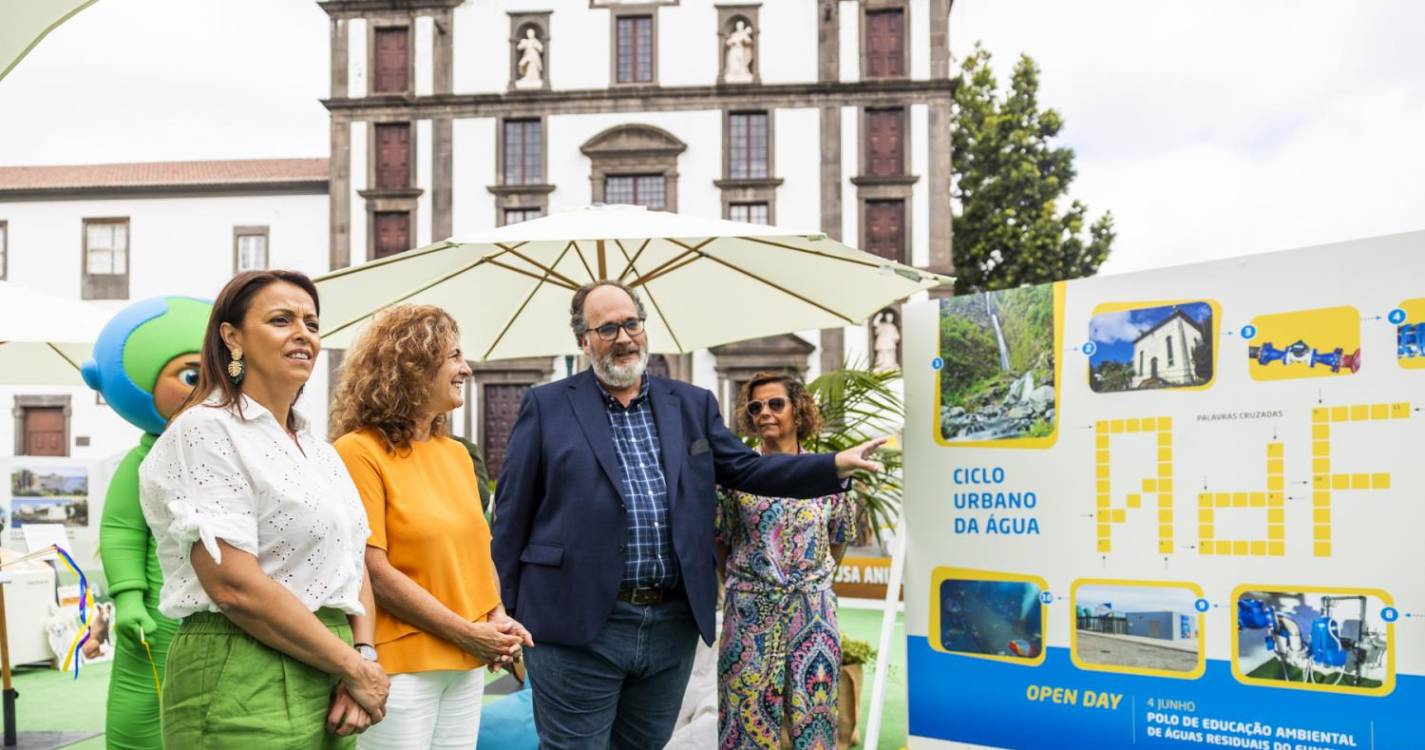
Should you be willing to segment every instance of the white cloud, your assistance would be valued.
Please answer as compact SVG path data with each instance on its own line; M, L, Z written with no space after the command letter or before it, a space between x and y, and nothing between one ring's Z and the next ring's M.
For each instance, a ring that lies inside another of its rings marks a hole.
M1102 0L1089 4L1031 0L960 0L952 13L952 45L960 57L982 38L1004 80L1019 53L1028 53L1042 66L1040 105L1057 108L1067 119L1062 141L1076 150L1078 176L1071 193L1089 204L1092 214L1112 210L1120 233L1104 272L1127 271L1425 228L1425 140L1418 135L1425 118L1425 45L1419 44L1419 30L1425 27L1425 4L1405 0L1343 3L1320 0L1172 3Z
M1123 341L1133 342L1144 331L1148 329L1148 324L1134 324L1131 320L1131 315L1130 311L1105 313L1095 316L1091 319L1089 336L1092 341L1100 343L1113 343Z
M105 0L93 4L48 35L0 84L0 165L96 163L163 160L325 156L329 147L329 116L319 100L329 94L329 18L313 0L244 0L239 4L206 0Z

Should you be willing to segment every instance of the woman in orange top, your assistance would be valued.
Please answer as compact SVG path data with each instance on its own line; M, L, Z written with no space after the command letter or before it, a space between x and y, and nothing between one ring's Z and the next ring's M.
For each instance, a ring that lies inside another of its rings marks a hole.
M359 748L473 748L477 738L484 679L479 667L507 665L519 658L521 645L534 645L527 631L505 613L490 552L491 533L482 513L471 458L463 446L448 436L447 413L463 403L462 386L471 373L459 347L457 325L445 311L431 306L399 306L380 315L349 351L333 401L330 431L365 505L371 531L365 552L377 606L375 653L392 678L386 720L361 736Z

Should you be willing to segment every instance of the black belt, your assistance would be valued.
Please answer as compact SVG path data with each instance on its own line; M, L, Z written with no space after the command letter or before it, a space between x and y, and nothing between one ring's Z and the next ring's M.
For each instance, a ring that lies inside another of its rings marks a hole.
M643 587L628 587L619 589L617 599L637 605L654 605L673 601L681 596L681 588Z

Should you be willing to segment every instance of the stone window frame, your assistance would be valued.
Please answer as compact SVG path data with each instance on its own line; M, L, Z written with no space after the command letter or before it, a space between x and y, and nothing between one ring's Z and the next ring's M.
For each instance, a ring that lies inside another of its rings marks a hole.
M643 3L613 4L605 6L610 11L609 88L624 88L655 87L659 85L659 3L653 2L641 2ZM637 81L619 82L618 77L618 19L631 16L650 18L651 58L651 76L649 81Z
M858 150L858 180L892 180L911 176L910 170L913 164L910 141L912 108L909 103L883 106L863 107L858 110L858 129L860 143ZM871 176L867 173L870 144L869 137L869 112L897 111L901 113L900 128L901 162L898 175L892 176Z
M910 139L910 122L912 111L910 102L886 106L863 107L858 110L858 131L859 135L857 176L851 178L850 182L857 187L859 247L868 247L868 233L867 210L869 201L888 200L900 200L903 205L903 252L899 262L909 266L913 252L913 227L914 207L912 199L914 186L920 176L909 173L913 163ZM902 174L891 176L871 176L866 174L869 148L867 110L882 110L895 109L903 112L901 139Z
M24 451L25 410L31 408L62 408L65 421L64 453L62 457L71 457L71 441L73 436L71 395L17 395L13 397L12 415L14 419L14 442L13 451L15 456L27 455Z
M495 226L505 226L505 211L511 209L538 209L544 217L549 213L549 195L556 187L548 182L548 118L543 114L527 117L498 117L495 129L496 184L487 186L487 190L495 196ZM540 122L541 156L541 167L544 177L544 182L537 184L506 185L504 157L504 139L505 123L509 120L534 120Z
M715 346L708 349L715 359L714 367L718 378L717 390L719 407L730 429L739 434L734 413L741 384L760 371L788 372L805 381L811 358L817 347L796 334L781 334Z
M240 272L240 238L246 236L262 236L264 240L264 264L261 269L249 269L253 270L260 270L272 268L271 257L270 227L266 225L234 225L233 230L233 271L234 275Z
M485 385L523 385L531 387L557 379L554 357L526 357L488 362L467 361L472 373L467 382L468 393L473 393L473 398L467 397L463 417L465 437L480 446L483 453L487 444L484 415L485 395ZM478 409L481 418L476 421L474 413ZM475 409L470 408L473 403Z
M752 3L744 5L726 5L720 4L715 6L718 12L718 57L717 84L733 86L761 85L760 21L759 14L761 3ZM738 18L744 18L752 29L752 70L753 80L748 83L727 83L725 79L727 46L726 42Z
M0 219L0 281L8 280L9 243L10 234L7 220Z
M634 4L651 7L666 6L678 6L681 0L637 0L633 4L626 0L589 0L589 8L594 9L601 9L614 10L627 5Z
M129 299L130 291L130 283L133 261L133 247L132 224L129 216L121 217L84 217L81 222L81 300L122 300ZM88 229L91 224L124 224L126 231L125 263L123 274L99 274L91 275L88 270L89 249L88 244L89 234ZM99 277L109 277L101 281Z
M551 39L550 32L552 11L507 11L511 24L509 78L507 86L508 92L543 91L550 91L551 49ZM516 89L515 84L518 79L518 62L520 55L516 45L524 38L524 30L532 26L536 28L539 41L543 44L543 66L542 87L538 89Z
M857 185L859 247L865 248L869 246L868 208L871 202L882 201L901 201L903 210L902 221L902 248L901 257L895 260L903 265L910 266L913 253L913 217L912 188L915 178L909 182L875 183Z
M783 179L776 176L775 129L776 109L727 109L722 112L722 177L713 183L720 189L723 219L731 219L731 203L766 203L768 208L768 224L776 224L776 201L777 189L783 183ZM734 179L730 177L731 153L731 123L733 114L760 113L767 115L768 163L768 176L764 178Z
M377 243L375 216L377 212L407 212L409 216L409 228L412 246L418 248L418 200L424 191L418 187L418 129L416 121L406 118L384 118L366 121L366 185L371 186L376 184L377 163L376 158L376 129L377 125L402 124L409 126L408 161L410 171L411 185L405 188L369 188L358 191L358 195L365 200L366 218L366 259L374 258Z
M910 0L861 0L859 18L859 48L862 53L859 75L862 80L907 80L912 78L911 64L912 58L911 51L913 35L912 18ZM899 10L902 15L902 65L903 75L896 77L872 77L868 74L867 67L869 60L864 53L867 47L867 14L884 10Z
M590 160L591 203L604 203L605 180L610 176L662 174L665 182L665 210L677 212L678 157L687 149L688 145L666 130L655 126L637 123L627 123L608 128L586 141L580 149ZM640 137L647 143L631 147L605 143L620 135Z
M410 96L415 94L416 88L415 61L417 44L416 39L417 27L415 14L383 14L368 16L366 27L366 46L367 96ZM376 30L389 28L405 28L407 32L407 88L403 91L378 92L374 90L376 75Z
M367 121L366 146L366 189L359 192L364 198L368 194L392 195L414 190L418 196L421 190L416 187L418 180L418 135L419 131L417 121L407 118L382 118ZM404 188L376 188L378 176L377 131L381 125L406 125L408 130L408 172L409 184Z

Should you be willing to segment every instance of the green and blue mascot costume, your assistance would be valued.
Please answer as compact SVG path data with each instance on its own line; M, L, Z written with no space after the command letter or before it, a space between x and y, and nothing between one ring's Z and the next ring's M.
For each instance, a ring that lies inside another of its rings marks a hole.
M100 553L115 611L115 652L108 695L106 729L108 747L138 750L162 748L158 693L155 677L162 678L167 650L178 623L161 615L158 606L163 579L156 553L156 543L140 508L139 465L198 381L199 355L212 303L187 297L170 296L147 299L124 308L105 326L94 347L94 358L82 366L83 379L125 420L144 431L139 443L119 464L109 485L100 530Z

